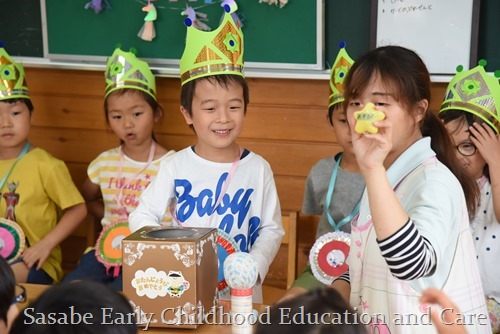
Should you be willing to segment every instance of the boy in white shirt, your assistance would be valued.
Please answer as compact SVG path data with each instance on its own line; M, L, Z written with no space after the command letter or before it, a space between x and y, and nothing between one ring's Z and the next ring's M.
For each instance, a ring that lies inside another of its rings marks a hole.
M223 276L223 262L228 255L236 251L248 252L254 257L258 265L259 278L253 290L253 302L262 303L261 284L279 248L284 232L281 222L281 210L272 171L267 161L260 156L240 147L236 141L243 128L244 118L249 99L248 87L242 73L243 65L243 37L241 29L230 15L237 9L227 7L223 21L217 30L209 32L200 31L192 26L188 27L185 50L180 62L182 88L180 109L188 125L193 128L197 136L197 143L180 151L171 157L168 162L162 162L157 177L141 195L139 206L129 217L130 227L132 233L142 227L159 225L164 212L169 207L176 225L188 227L216 227L219 233L219 297L228 300L229 290Z

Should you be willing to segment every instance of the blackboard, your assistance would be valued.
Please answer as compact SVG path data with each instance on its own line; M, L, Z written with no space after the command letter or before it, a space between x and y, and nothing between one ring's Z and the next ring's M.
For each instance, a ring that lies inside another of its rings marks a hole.
M201 0L190 1L182 0L173 2L166 0L158 0L154 2L159 17L154 22L157 37L151 41L144 41L136 36L144 22L145 13L140 9L145 5L145 1L129 0L109 1L112 7L97 14L90 10L84 10L84 5L90 0L42 0L42 13L45 8L46 30L45 57L53 59L64 59L75 60L80 59L104 61L113 51L117 43L126 49L133 47L138 51L139 56L154 64L177 64L185 45L186 28L183 23L185 16L180 15L187 4L208 15L208 25L213 29L218 27L223 11L220 5L221 1L213 1L210 5ZM322 0L293 0L283 8L262 4L257 1L240 1L238 3L238 13L243 17L243 30L245 38L245 67L267 67L278 68L323 69L323 17L317 13L323 13Z
M500 26L500 21L499 17L500 11L500 1L496 0L481 0L480 11L478 45L478 59L486 59L488 63L485 68L489 72L493 72L496 70L500 70L500 44L499 40Z
M479 22L479 0L372 0L372 12L376 17L372 18L372 47L388 45L400 45L414 50L421 56L432 74L455 74L457 65L461 65L466 68L477 65L477 37Z
M330 67L334 60L338 51L339 42L345 41L350 55L354 59L370 49L370 22L371 2L367 0L325 0L325 36L324 53L326 68ZM0 41L3 41L10 54L21 57L33 57L35 63L39 59L43 67L46 63L43 47L40 0L0 0L0 22L7 24L0 24ZM500 21L498 17L500 10L500 0L480 0L480 6L477 59L487 59L486 71L491 72L500 69L500 47L498 41L498 34L500 30ZM270 8L276 16L285 14L284 9ZM290 7L298 2L303 2L311 0L289 0ZM258 0L239 0L244 3L252 1L258 3ZM302 46L295 53L300 53L305 50ZM285 38L293 39L292 35L286 33ZM303 19L299 19L295 24L300 25ZM132 30L139 29L135 22ZM84 3L86 1L72 0L76 2ZM111 4L119 0L109 0ZM79 43L76 39L71 43Z
M353 60L370 49L370 1L364 0L327 0L325 4L325 26L326 48L326 67L330 69L334 61L339 50L339 45L342 41L346 43L346 49Z
M40 0L0 0L0 39L4 44L4 46L11 56L43 57L44 53L43 46L41 17Z

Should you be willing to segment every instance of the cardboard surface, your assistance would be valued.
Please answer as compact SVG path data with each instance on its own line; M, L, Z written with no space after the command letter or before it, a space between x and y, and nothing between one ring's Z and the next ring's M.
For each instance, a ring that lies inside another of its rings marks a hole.
M203 322L203 315L217 307L218 300L217 296L218 270L217 247L217 230L208 228L154 227L144 227L122 240L123 260L123 292L133 304L136 312L140 317L139 326L158 327L196 328Z

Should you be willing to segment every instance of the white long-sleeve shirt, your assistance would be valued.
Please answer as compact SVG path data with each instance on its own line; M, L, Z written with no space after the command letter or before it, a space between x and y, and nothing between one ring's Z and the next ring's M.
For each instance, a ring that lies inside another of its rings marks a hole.
M206 160L196 155L193 149L189 147L178 152L161 164L157 177L142 194L137 209L129 215L130 228L133 232L145 226L157 226L167 207L174 209L174 224L187 227L214 227L227 233L240 250L251 254L257 262L259 278L253 292L253 302L262 302L261 284L279 248L284 232L281 222L281 210L272 171L267 161L251 151L241 159L227 190L211 219L211 214L233 163L218 163ZM221 268L224 259L219 252L219 265ZM227 290L219 297L228 298ZM219 269L219 281L223 278Z

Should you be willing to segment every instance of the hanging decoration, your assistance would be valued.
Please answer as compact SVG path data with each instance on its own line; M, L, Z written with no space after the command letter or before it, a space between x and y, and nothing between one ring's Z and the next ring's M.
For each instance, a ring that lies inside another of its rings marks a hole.
M104 4L103 5L103 0L93 0L85 4L84 8L86 9L90 9L94 10L95 14L99 14L102 10L106 8L106 9L111 8L111 7L108 1L106 0L104 0Z
M283 8L288 2L288 0L259 0L259 3L266 3L270 5L273 5L278 6L278 4L280 8Z
M235 0L223 0L221 4L221 8L222 6L226 12L231 13L232 18L236 24L241 28L239 29L243 28L243 24L241 19L237 12L237 4L236 4ZM236 8L236 9L233 10L233 8Z
M188 7L180 14L182 15L186 15L187 17L184 21L186 26L190 26L192 25L199 30L206 31L210 31L211 27L204 23L208 21L207 14L195 11L192 7Z
M148 0L148 4L146 6L142 7L142 11L147 12L147 14L144 19L144 24L138 34L138 36L142 39L146 41L151 41L155 38L156 34L155 32L154 23L153 23L157 18L157 12L155 7L151 2L151 0Z
M236 0L163 0L163 2L167 2L171 5L165 5L161 6L153 4L153 1L159 4L161 0L148 0L133 0L141 4L141 10L146 13L144 19L144 23L137 35L141 39L147 41L152 41L156 36L156 31L154 21L157 20L157 10L171 10L180 12L181 15L186 16L184 22L186 26L193 26L199 30L208 31L212 30L208 23L209 19L207 14L201 11L202 8L214 5L219 5L225 8L231 8L236 5ZM84 8L92 10L97 14L101 13L104 9L112 9L108 0L91 0L85 4ZM234 11L231 15L238 26L242 29L244 18L241 13ZM260 2L266 2L270 4L279 4L282 8L289 0L260 0ZM213 20L214 24L218 24L222 21L223 13L219 21Z

